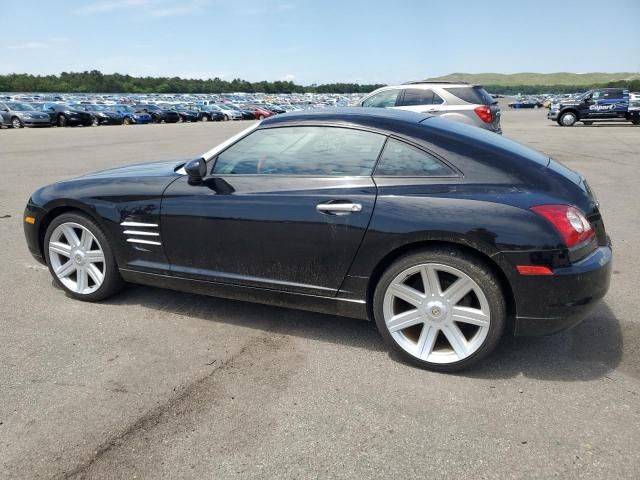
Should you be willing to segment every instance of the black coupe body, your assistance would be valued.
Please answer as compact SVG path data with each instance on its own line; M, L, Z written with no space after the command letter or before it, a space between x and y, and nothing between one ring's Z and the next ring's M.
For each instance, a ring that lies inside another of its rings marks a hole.
M386 342L409 360L429 369L452 370L472 364L493 349L504 330L520 335L551 334L578 323L608 289L612 251L596 201L584 178L548 157L492 133L434 117L389 109L341 108L283 114L264 120L189 163L171 161L116 168L37 189L26 206L24 227L29 251L50 268L55 280L73 297L96 301L114 293L123 281L375 320Z

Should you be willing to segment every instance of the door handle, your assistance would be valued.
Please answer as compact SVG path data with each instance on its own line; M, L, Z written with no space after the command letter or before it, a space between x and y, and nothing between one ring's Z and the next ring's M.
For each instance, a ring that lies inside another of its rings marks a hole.
M323 213L334 213L340 215L344 215L356 212L360 212L362 209L362 205L357 203L345 202L341 203L322 203L317 205L316 208L317 211Z

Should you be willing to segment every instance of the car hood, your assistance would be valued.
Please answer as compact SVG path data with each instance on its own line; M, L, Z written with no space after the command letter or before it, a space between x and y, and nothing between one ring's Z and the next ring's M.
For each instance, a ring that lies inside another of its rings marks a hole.
M95 172L79 177L83 179L112 177L110 178L125 177L166 176L175 174L176 168L184 164L184 161L169 160L171 161L162 161L136 164Z

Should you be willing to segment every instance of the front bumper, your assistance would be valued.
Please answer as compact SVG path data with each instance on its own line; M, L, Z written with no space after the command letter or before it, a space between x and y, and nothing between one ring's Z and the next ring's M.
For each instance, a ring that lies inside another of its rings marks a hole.
M23 219L23 225L25 237L28 249L32 256L40 263L46 264L40 244L40 226L42 221L46 214L46 211L40 207L33 204L30 199L24 211ZM35 219L34 223L27 223L24 218L31 217Z
M569 328L581 322L596 304L608 291L612 267L612 250L610 245L599 247L587 257L569 267L556 269L553 275L545 276L513 276L511 284L515 298L517 315L515 319L514 334L518 336L530 336L549 335Z
M24 118L23 117L22 122L25 127L49 127L51 126L51 122L49 118L48 117L45 119L34 119Z
M556 121L558 117L559 111L560 110L549 110L549 112L547 114L547 118L550 120Z

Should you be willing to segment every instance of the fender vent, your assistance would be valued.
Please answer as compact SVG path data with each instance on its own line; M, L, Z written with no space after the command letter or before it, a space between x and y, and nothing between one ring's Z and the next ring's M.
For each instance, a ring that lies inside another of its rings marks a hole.
M125 227L123 234L125 235L127 242L136 244L153 245L161 245L158 224L138 222L126 221L119 224L123 227Z

